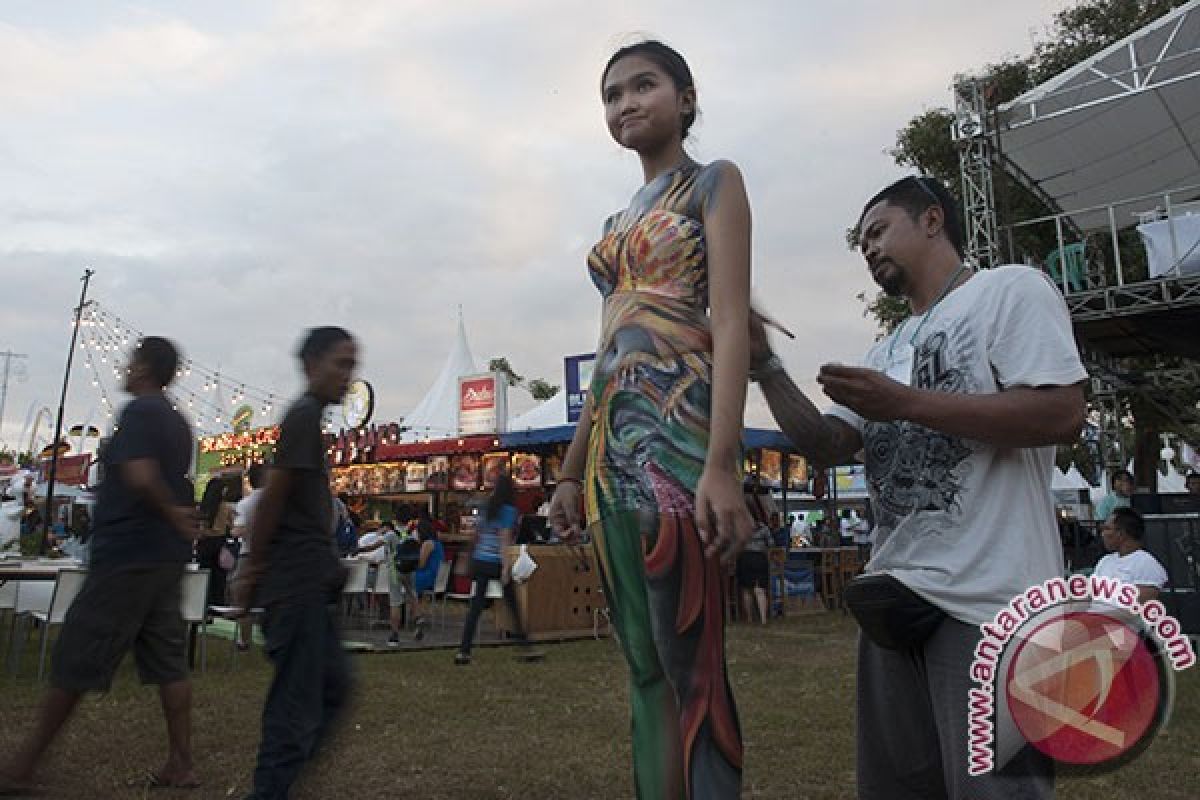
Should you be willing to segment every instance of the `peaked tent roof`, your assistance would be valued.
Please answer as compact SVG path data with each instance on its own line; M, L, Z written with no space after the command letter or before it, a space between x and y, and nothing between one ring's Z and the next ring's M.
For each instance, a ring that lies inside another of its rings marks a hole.
M999 143L1007 168L1030 179L1063 211L1081 211L1106 204L1200 184L1200 0L1193 0L999 108ZM1072 218L1084 231L1108 225L1108 211L1100 207L1087 213L1072 213ZM1117 227L1126 227L1136 221L1131 212L1153 209L1162 200L1149 199L1117 210Z
M404 419L403 425L406 429L402 435L402 441L410 442L425 437L442 438L456 435L458 431L457 409L458 405L458 377L474 374L478 371L468 343L463 319L460 313L455 342L440 373L424 397Z

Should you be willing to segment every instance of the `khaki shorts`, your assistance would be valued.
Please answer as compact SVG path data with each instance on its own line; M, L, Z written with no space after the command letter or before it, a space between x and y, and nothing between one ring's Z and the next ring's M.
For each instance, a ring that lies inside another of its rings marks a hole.
M124 654L132 648L142 683L162 685L188 678L186 654L186 628L180 609L183 563L168 563L105 567L90 570L78 595L68 611L54 650L51 678L51 686L72 691L107 690Z

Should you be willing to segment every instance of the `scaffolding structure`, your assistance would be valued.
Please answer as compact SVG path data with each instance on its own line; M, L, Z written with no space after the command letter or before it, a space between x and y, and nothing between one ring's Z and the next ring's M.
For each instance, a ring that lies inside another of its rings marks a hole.
M1036 255L1013 253L1013 231L1029 224L1054 225L1058 237L1058 274L1053 276L1063 292L1090 376L1091 398L1101 436L1101 458L1110 471L1127 463L1120 435L1129 397L1176 425L1200 425L1200 412L1193 401L1200 377L1200 272L1185 268L1190 254L1175 231L1181 207L1200 201L1200 0L1193 0L1008 103L990 108L982 80L964 77L954 84L955 116L951 136L958 145L968 256L983 268L1005 261L1038 264ZM1122 259L1120 233L1133 224L1131 217L1165 219L1170 226L1170 270L1132 280ZM1045 202L1052 214L1036 220L998 221L993 186L994 169L1001 169ZM1082 254L1086 241L1110 243L1115 264L1089 264L1070 277L1064 259L1071 244ZM1007 257L1003 257L999 232L1006 233ZM1053 273L1048 256L1042 268Z

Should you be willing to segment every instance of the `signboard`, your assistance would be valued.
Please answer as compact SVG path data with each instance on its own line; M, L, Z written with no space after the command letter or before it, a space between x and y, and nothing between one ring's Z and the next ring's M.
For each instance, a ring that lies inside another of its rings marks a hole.
M70 456L62 455L57 458L56 483L60 486L78 486L87 484L88 472L93 458L90 454L84 453ZM39 475L41 483L48 481L50 469L50 459L44 459L39 466Z
M789 490L803 490L807 489L808 483L808 466L805 458L797 455L788 455L788 486Z
M590 353L564 357L564 378L567 408L567 424L573 424L578 422L586 401L587 391L592 379L596 357L594 353Z
M483 480L483 488L489 490L494 488L500 476L508 470L508 453L490 453L482 456Z
M444 490L449 488L449 479L450 461L447 456L431 456L428 461L428 468L426 480L426 488L429 490Z
M506 400L507 380L497 372L487 374L459 377L458 398L458 431L460 435L490 434L504 432L507 420L507 407Z
M759 475L761 484L769 488L779 489L782 484L782 455L779 450L763 449L760 454Z
M426 464L417 462L410 462L407 466L404 487L406 491L413 492L418 492L426 490Z
M479 461L477 456L472 454L460 454L454 456L451 461L451 469L450 476L451 488L458 491L472 491L477 489L479 484Z
M542 472L539 455L522 453L513 456L513 477L515 486L519 488L539 488L542 483Z
M366 425L371 419L374 409L374 389L366 380L357 380L351 383L342 403L342 411L347 429L354 429Z
M250 429L254 415L254 409L249 405L241 405L234 413L230 421L232 430L236 433L243 433Z

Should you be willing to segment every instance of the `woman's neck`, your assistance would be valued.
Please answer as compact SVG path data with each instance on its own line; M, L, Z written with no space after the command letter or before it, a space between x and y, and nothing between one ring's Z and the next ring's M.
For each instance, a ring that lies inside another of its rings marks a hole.
M643 169L645 183L649 183L665 173L691 160L679 141L675 140L659 150L651 153L639 153Z

